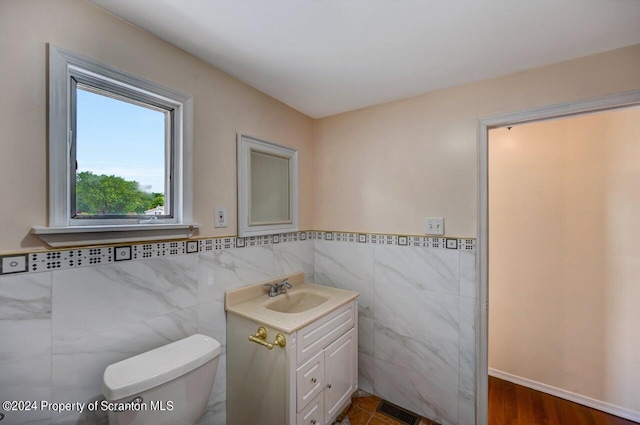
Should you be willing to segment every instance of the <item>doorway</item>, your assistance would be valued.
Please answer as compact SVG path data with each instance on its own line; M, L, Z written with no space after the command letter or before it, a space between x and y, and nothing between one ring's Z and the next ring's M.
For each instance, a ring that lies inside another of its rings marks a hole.
M499 129L503 132L510 132L505 127L514 127L512 131L524 124L569 117L573 117L605 111L610 111L640 105L640 92L637 91L567 104L557 105L540 109L491 118L480 122L479 131L480 170L479 187L480 200L479 205L478 272L479 280L478 284L477 353L477 397L476 401L477 417L477 423L483 425L488 423L488 317L489 299L488 295L489 285L489 192L489 129ZM554 233L541 228L538 233L547 235L553 241Z

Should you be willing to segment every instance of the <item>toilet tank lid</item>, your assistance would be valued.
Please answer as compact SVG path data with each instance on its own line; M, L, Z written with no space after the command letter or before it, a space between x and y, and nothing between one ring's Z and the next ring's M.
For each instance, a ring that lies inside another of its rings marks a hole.
M187 373L204 364L220 354L221 348L219 342L213 338L203 335L197 334L110 365L105 370L103 378L102 392L107 400L114 401L138 394L142 392L160 385Z

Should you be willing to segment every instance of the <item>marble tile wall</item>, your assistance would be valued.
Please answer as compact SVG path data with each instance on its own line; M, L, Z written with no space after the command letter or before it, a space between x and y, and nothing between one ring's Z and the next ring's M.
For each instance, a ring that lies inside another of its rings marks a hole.
M51 273L33 275L4 277L0 281L0 336L2 340L0 344L0 400L51 400L52 306L52 294ZM34 410L21 413L18 419L8 413L2 423L15 424L49 424L51 419L49 412Z
M225 407L226 401L226 328L224 308L224 292L229 289L301 270L313 277L314 249L312 240L226 249L215 249L198 253L51 271L4 276L0 280L0 400L43 400L53 402L87 402L101 399L102 374L107 365L196 333L209 335L221 341L223 348L206 414L200 425L223 425L226 421ZM106 415L83 412L54 413L39 410L19 413L7 412L2 424L107 424Z
M475 423L475 283L475 252L470 251L389 244L365 244L354 241L315 240L315 282L360 292L359 305L359 386L363 389L442 424L470 425Z
M475 257L471 240L460 240L457 249L444 249L445 240L375 235L333 234L318 232L311 238L281 237L278 242L249 240L241 247L233 240L200 241L200 252L148 258L142 255L132 261L100 263L3 276L0 280L0 400L47 400L53 402L86 402L100 399L102 374L106 365L196 333L208 334L220 341L223 346L214 386L202 425L224 425L226 421L226 326L224 308L224 294L226 290L302 270L318 283L359 291L359 383L361 388L441 423L469 425L474 423ZM1 424L107 424L106 415L83 412L56 413L37 411L7 414Z

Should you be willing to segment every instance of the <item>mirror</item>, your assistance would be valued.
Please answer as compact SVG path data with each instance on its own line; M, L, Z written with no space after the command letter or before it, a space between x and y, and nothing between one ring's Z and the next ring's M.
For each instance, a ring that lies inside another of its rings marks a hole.
M238 235L242 237L287 232L293 232L298 230L298 174L297 151L292 149L245 135L238 134Z

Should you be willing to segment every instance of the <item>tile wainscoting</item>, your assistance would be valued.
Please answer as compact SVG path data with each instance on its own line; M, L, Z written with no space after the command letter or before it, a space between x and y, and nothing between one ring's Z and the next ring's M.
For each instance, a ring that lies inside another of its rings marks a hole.
M361 295L359 299L359 382L360 388L442 424L473 425L475 420L475 253L471 251L439 249L411 246L368 244L322 240L315 240L314 281L318 283L358 291Z
M226 373L224 291L300 270L316 282L360 291L360 387L443 424L474 424L474 361L475 257L472 239L456 239L456 249L447 249L444 238L383 235L365 235L339 232L301 232L252 238L222 238L198 240L195 251L193 241L138 244L118 254L118 246L28 253L28 271L0 276L0 389L0 399L84 403L100 399L102 374L106 365L196 333L211 335L223 344L219 367L203 425L225 425ZM19 413L7 412L2 424L107 424L106 414L76 411L61 413L39 410Z

